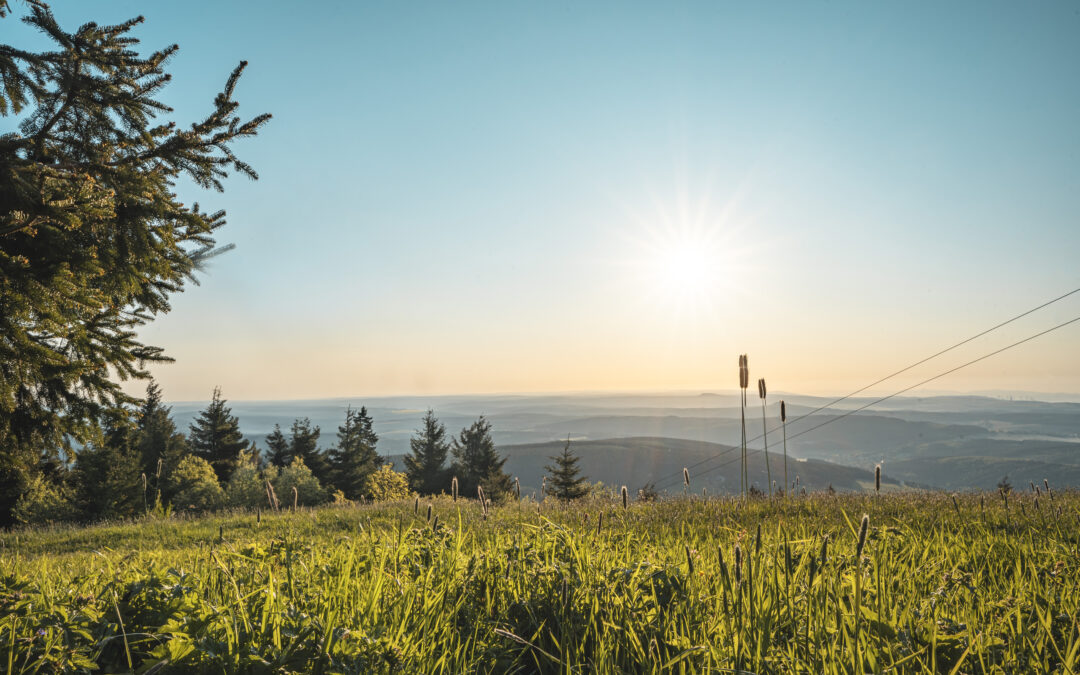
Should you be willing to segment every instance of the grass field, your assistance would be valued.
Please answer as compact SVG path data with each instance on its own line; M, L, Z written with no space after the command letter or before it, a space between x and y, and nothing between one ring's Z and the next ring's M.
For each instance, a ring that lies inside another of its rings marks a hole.
M784 501L685 498L645 504L594 501L570 507L525 501L492 508L485 519L478 502L426 501L263 515L246 514L0 534L0 665L10 672L223 672L422 673L812 672L1073 673L1080 669L1080 492L1033 495L968 494L815 495ZM859 528L864 513L870 525L859 555Z

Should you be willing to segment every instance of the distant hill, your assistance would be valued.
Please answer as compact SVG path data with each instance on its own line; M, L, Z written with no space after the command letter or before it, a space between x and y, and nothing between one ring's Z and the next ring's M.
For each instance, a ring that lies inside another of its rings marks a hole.
M740 476L740 450L719 444L681 439L649 437L572 441L571 450L580 457L579 467L592 483L600 481L617 489L624 484L634 493L648 482L666 479L670 493L682 493L682 469L704 461L703 466L690 469L690 491L700 495L703 487L713 494L738 492ZM789 457L789 477L792 482L798 475L801 486L811 490L824 490L830 485L843 491L873 489L873 470L850 467L818 460L795 460ZM498 451L508 457L505 467L510 474L520 478L524 494L535 494L539 492L546 465L551 464L550 457L562 451L565 441L499 446ZM767 491L766 467L762 455L750 455L750 480L761 489ZM783 455L769 452L773 479L779 485L783 483ZM896 480L885 479L885 486L894 489L900 486ZM399 469L402 465L399 457L391 457ZM713 466L721 467L717 470L704 471Z
M540 459L521 458L521 473L539 477L546 456L554 453L568 435L583 449L587 443L608 444L609 458L596 461L595 478L615 483L604 475L625 473L628 486L680 472L682 468L740 442L738 394L732 390L709 393L622 393L364 398L259 402L229 401L246 437L265 448L265 436L277 422L286 432L296 417L307 417L322 429L320 448L332 447L347 406L368 408L380 438L377 450L384 456L400 456L408 450L408 442L428 408L433 409L452 437L482 414L492 422L494 439L499 448L533 448ZM767 407L770 448L780 448L779 399L787 401L789 456L869 472L877 462L883 462L886 476L906 483L949 488L992 487L1008 473L1014 483L1051 477L1059 486L1080 485L1080 403L1061 400L1050 402L979 396L899 396L853 414L852 410L874 402L872 398L853 397L832 405L833 399L776 392ZM206 402L175 403L172 411L182 432ZM730 480L727 468L701 477L710 490L722 489ZM762 432L761 408L751 406L746 419L752 440ZM642 439L668 439L660 449L642 444ZM813 485L844 487L843 481L826 478ZM807 464L803 480L815 481L817 473ZM614 466L621 461L633 462L631 469ZM738 461L732 463L737 484ZM752 447L761 448L761 440L753 440Z

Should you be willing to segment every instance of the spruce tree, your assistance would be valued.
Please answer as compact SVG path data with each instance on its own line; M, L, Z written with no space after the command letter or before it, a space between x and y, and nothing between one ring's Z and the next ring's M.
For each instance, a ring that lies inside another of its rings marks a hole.
M325 455L318 447L318 441L322 430L316 425L312 425L310 418L296 418L291 427L290 453L291 459L300 458L323 487L330 484L330 466Z
M160 348L142 343L139 328L170 309L169 297L193 280L201 262L216 252L215 232L225 224L224 212L206 212L177 193L178 182L220 190L230 170L255 178L255 172L233 153L235 140L254 135L270 116L262 114L246 122L237 115L233 92L245 63L234 69L205 119L184 127L160 118L173 111L155 99L170 80L163 67L179 48L174 45L142 56L131 33L142 17L113 26L87 22L72 33L61 27L45 3L27 1L26 33L54 43L39 53L0 43L0 113L5 131L0 137L0 340L0 525L10 523L10 504L26 486L43 451L66 460L96 437L102 415L139 403L121 390L119 380L150 377L145 364L169 360ZM1 18L3 38L15 37L17 24ZM0 0L0 17L19 6Z
M275 424L272 432L266 436L265 441L269 451L268 460L271 465L281 468L291 465L292 457L291 445L282 432L279 424Z
M449 490L450 480L449 471L445 465L450 446L445 437L445 427L434 415L433 411L429 409L423 420L423 426L410 440L411 453L403 457L410 489L424 495L435 494Z
M452 454L454 458L452 473L458 477L461 493L470 497L477 494L477 486L482 487L487 497L493 500L498 500L509 494L513 486L512 478L502 470L507 458L498 456L491 434L491 424L481 416L476 422L462 430L452 443Z
M365 494L368 478L383 465L383 460L378 454L376 449L378 437L373 428L373 421L364 406L358 412L349 407L346 412L344 425L338 427L337 443L329 452L330 471L333 486L344 494L346 498L355 500L362 496L371 496Z
M563 501L571 501L585 496L589 490L587 477L580 475L580 471L577 465L579 458L570 451L571 442L568 438L561 454L549 457L555 464L544 466L548 473L547 488L549 494Z
M162 405L161 390L156 381L152 380L148 386L145 401L138 414L137 433L137 447L142 471L147 475L149 487L153 490L152 502L160 493L163 478L178 466L181 459L190 452L185 436L176 430L175 424L171 417L171 409Z
M428 410L428 414L423 416L423 428L418 430L408 442L411 453L405 455L405 474L408 478L409 489L413 490L422 495L435 495L450 488L450 473L446 466L446 458L451 446L446 440L446 428L435 416L434 410Z
M148 491L144 492L137 443L137 430L131 420L125 415L117 413L108 416L102 438L80 453L72 474L74 489L74 504L79 518L86 521L129 518L141 513L151 504Z
M240 431L237 417L231 415L231 410L221 396L220 387L215 387L211 402L190 427L189 442L193 454L207 461L213 468L220 483L225 484L238 464L241 452L248 447Z

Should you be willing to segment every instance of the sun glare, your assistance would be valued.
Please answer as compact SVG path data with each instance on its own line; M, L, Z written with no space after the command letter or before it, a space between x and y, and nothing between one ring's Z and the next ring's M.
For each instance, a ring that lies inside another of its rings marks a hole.
M718 228L683 227L676 229L662 229L651 232L647 240L640 242L635 275L644 288L644 299L653 305L686 318L698 319L713 313L730 293L737 282L739 273L735 265L737 256Z
M657 251L653 273L658 291L669 297L682 297L706 294L715 284L716 271L714 267L717 263L703 246L688 242L673 242L664 249Z

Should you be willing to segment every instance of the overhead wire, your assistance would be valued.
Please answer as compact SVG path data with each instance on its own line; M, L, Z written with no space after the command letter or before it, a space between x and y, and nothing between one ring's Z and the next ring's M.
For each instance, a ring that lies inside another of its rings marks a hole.
M819 424L787 437L790 441L832 423L890 399L945 376L1076 322L1080 320L1080 316L1013 343L890 394L826 420ZM967 339L880 380L876 384L883 382L932 359L1042 308L1080 291L1080 287L1072 291L1030 310L979 334ZM874 385L872 384L815 410L798 417L792 423L800 421L858 393ZM711 462L739 448L735 447L699 461L686 468L695 468ZM707 474L729 464L726 463L695 473L699 475ZM661 479L656 487L665 487L669 479ZM766 435L764 433L747 441L748 445ZM761 450L748 448L747 452L761 452ZM780 427L774 427L771 431L775 431Z
M1025 311L933 354L861 388L806 413L792 419L791 424L797 423L856 395L872 387L882 383L942 355L943 355L994 331L1075 294L1080 292L1080 287L1072 290ZM733 450L729 449L721 454L703 459L688 466L687 469L694 469L708 463ZM766 434L760 434L746 441L749 444L761 438ZM771 431L775 431L778 427L774 427Z

